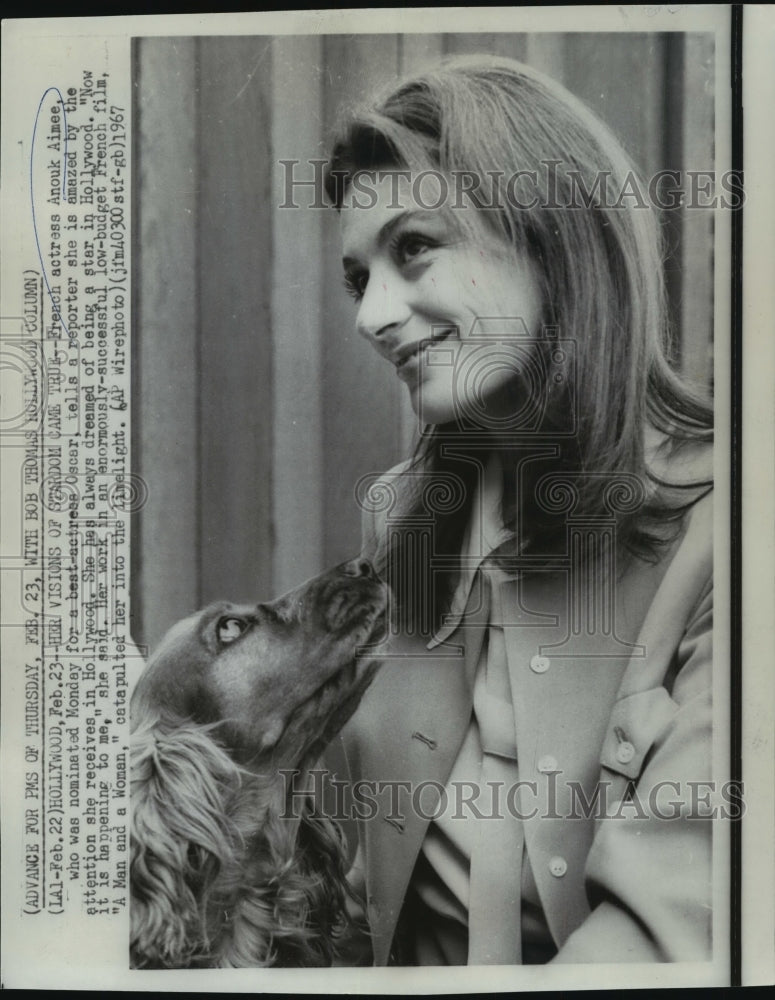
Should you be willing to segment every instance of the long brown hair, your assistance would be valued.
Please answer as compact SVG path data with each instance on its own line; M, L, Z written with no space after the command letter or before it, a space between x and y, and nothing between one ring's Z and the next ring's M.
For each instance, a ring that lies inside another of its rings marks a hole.
M573 382L557 388L547 378L544 434L564 408L574 408L575 433L559 443L554 468L575 476L578 499L575 515L600 513L612 479L625 474L644 483L644 501L618 517L617 538L622 549L653 560L687 509L710 485L705 481L679 486L658 477L646 462L644 432L648 425L665 436L665 455L712 438L712 405L678 376L671 366L659 223L655 209L641 200L632 205L608 196L631 188L638 171L611 132L586 106L549 78L510 59L479 56L451 58L432 70L402 82L376 101L347 115L334 142L327 177L328 196L340 208L348 180L357 172L396 167L488 178L492 200L478 205L487 224L517 251L529 253L541 277L549 339L537 344L537 351L551 352L553 338L573 344ZM470 510L476 469L464 459L446 457L442 443L454 439L459 457L471 430L457 426L426 429L412 462L431 474L451 472L465 484L466 501L436 521L435 551L457 553ZM529 472L516 497L510 476L504 480L503 520L514 531L518 520L529 528L520 535L523 551L548 551L564 536L559 520L538 501ZM400 532L385 559L396 568L405 556ZM447 601L456 574L450 573L434 604L437 617ZM494 436L493 447L509 454L520 435ZM418 582L410 591L420 595L427 580L427 567L417 566ZM416 498L407 505L409 515L420 501Z

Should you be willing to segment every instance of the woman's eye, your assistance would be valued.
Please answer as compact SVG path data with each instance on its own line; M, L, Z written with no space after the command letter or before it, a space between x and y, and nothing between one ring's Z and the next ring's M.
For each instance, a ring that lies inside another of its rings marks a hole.
M218 622L217 629L218 641L223 644L228 644L235 641L246 631L248 624L245 620L234 617L224 617Z
M430 249L439 245L432 238L424 234L412 231L397 234L390 242L390 252L400 268L409 265L422 256ZM349 270L344 273L344 286L347 291L356 301L360 301L365 294L369 279L369 272L365 270Z
M344 286L347 291L354 299L359 300L363 297L368 281L368 272L355 272L351 271L344 274Z
M431 239L425 235L413 232L405 232L397 236L393 241L392 248L394 254L401 264L409 263L428 250L435 245Z

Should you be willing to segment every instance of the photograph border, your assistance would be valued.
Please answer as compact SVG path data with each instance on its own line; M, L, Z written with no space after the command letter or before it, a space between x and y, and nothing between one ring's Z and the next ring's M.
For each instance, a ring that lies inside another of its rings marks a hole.
M771 290L765 287L761 261L752 260L759 246L772 249L773 239L765 227L773 199L763 175L761 142L755 142L755 121L765 123L769 104L762 96L751 111L749 66L754 67L764 93L773 93L773 71L766 60L766 40L775 37L775 21L764 5L734 4L640 8L588 8L472 9L294 11L285 13L17 20L3 22L3 106L7 112L14 73L24 81L23 62L34 40L110 36L116 45L123 36L128 61L130 37L157 35L265 34L394 32L437 31L440 14L455 15L455 30L483 31L497 23L502 31L538 31L556 17L563 30L693 31L697 21L716 33L717 138L720 132L718 110L727 115L729 142L717 143L717 164L728 150L728 169L746 171L747 206L718 220L714 245L730 247L728 270L715 260L715 330L730 328L727 384L717 379L716 425L729 418L729 438L719 435L716 454L729 454L729 504L716 512L715 573L717 577L724 552L729 551L728 632L715 648L714 691L718 688L726 649L731 669L730 704L714 707L714 722L729 721L726 770L730 779L745 782L746 802L754 789L761 800L747 820L731 823L728 834L731 886L728 917L730 986L767 981L775 965L772 954L773 903L755 899L762 882L775 890L775 865L766 815L773 812L771 741L773 681L763 675L772 646L771 579L760 580L753 566L758 545L772 559L772 408L762 397L775 369L772 347L763 344L775 316ZM325 981L290 970L219 970L213 973L151 973L110 970L111 958L99 968L107 988L203 990L330 992L334 983L345 992L414 992L461 991L475 981L454 969L454 979L435 970L420 970L413 978L407 970L335 969ZM3 842L3 981L5 986L66 985L95 987L87 969L68 966L61 955L30 970L12 954L29 934L29 921L13 918L16 895L8 886L16 865L9 853L7 832L17 820L10 792L18 777L8 733L16 692L3 677ZM705 977L709 969L687 965L681 968L573 966L566 975L525 968L519 980L520 989L581 988L592 986L591 970L603 971L604 985L723 985ZM3 114L3 215L21 182L9 169L18 120ZM2 318L15 315L10 298L18 257L3 264ZM2 620L4 658L18 652L18 621ZM515 987L505 970L486 970L487 989L507 992ZM3 476L3 496L7 504L20 504L9 477ZM757 449L769 457L760 470L750 468ZM762 878L752 875L748 857L761 858ZM722 20L729 15L728 48L722 52ZM106 955L114 955L115 931L106 934ZM617 29L590 26L596 19L619 23ZM725 364L717 341L716 371ZM762 505L750 503L759 490L765 495ZM755 608L760 620L752 623L749 610ZM755 288L745 279L756 272ZM135 675L142 661L134 656ZM10 561L1 568L16 572ZM757 702L760 688L765 708Z

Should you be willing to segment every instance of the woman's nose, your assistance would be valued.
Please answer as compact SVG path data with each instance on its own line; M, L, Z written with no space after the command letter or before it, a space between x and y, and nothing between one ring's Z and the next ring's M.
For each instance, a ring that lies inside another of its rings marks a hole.
M358 310L356 324L358 333L378 347L380 342L385 339L390 330L401 326L409 316L410 310L400 278L371 273Z

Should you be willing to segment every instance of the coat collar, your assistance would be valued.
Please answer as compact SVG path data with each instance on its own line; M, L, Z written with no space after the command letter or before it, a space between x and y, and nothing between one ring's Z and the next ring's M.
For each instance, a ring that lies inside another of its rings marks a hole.
M497 453L489 456L477 486L468 523L461 548L461 575L450 608L441 626L433 635L427 645L429 651L446 642L460 626L467 608L471 611L469 605L478 571L492 553L511 538L511 533L503 527L500 512L503 469L501 461ZM496 570L488 564L488 571L494 574L494 582L499 583L502 579L513 578L515 574ZM481 598L474 592L473 608L481 607Z

